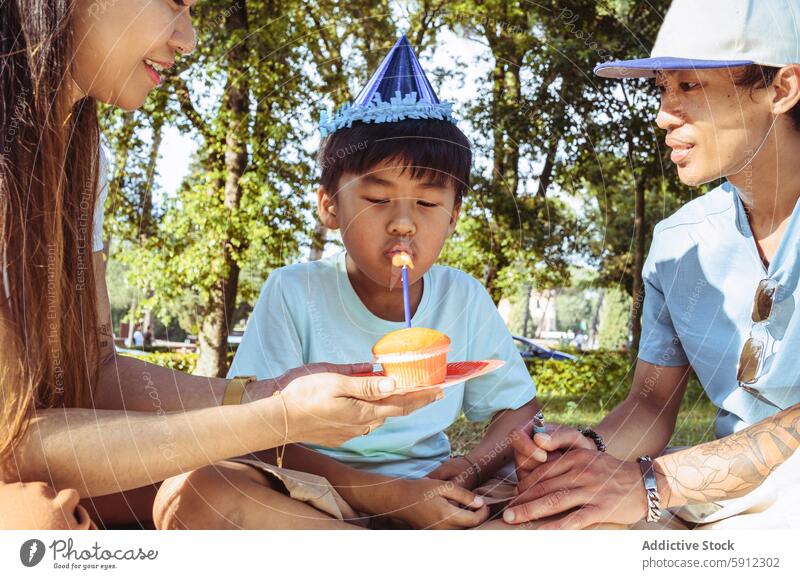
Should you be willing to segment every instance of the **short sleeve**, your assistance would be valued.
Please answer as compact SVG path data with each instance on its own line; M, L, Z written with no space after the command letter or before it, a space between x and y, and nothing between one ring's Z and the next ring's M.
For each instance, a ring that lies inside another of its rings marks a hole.
M659 236L657 232L643 269L643 278L645 294L642 318L642 330L638 358L648 363L661 366L683 366L689 363L673 324L672 318L667 305L657 266Z
M98 187L97 197L93 219L92 234L92 252L98 252L102 251L104 247L103 240L103 232L104 212L106 200L108 196L109 180L109 174L108 153L101 144L99 151L99 164Z
M474 281L470 308L471 314L469 318L469 359L474 360L498 359L505 361L505 365L492 373L466 382L464 396L463 409L467 418L472 421L484 420L503 410L516 410L536 397L536 388L528 370L513 341L512 337L489 295L481 285Z
M263 287L227 376L256 376L259 380L278 376L288 370L303 365L303 352L299 332L284 292L284 283L280 270L276 270L269 277Z

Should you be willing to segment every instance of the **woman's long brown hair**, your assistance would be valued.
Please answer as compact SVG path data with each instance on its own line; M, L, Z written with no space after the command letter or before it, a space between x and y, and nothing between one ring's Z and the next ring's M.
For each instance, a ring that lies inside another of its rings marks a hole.
M73 53L71 17L73 0L0 0L0 85L2 92L0 111L0 307L0 458L6 458L25 434L37 409L59 407L89 407L98 358L94 272L92 265L92 228L99 169L99 133L95 100L87 97L73 104L70 69Z

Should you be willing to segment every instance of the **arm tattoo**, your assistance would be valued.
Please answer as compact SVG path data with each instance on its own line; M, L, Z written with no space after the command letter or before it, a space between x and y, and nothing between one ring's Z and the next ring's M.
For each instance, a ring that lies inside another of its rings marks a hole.
M800 403L730 436L660 457L656 461L667 482L669 494L668 505L673 506L708 502L742 496L759 486L773 471L790 457L800 445Z

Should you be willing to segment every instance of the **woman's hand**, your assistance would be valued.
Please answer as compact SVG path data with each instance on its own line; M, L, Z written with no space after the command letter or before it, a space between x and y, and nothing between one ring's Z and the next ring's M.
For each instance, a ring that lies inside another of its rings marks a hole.
M402 520L416 529L426 529L449 530L473 528L481 524L489 517L490 511L482 498L454 483L425 478L421 479L398 479L386 485L381 492L390 499L386 502L387 507L382 514Z
M444 396L441 388L395 395L396 386L394 379L382 376L355 377L332 373L304 374L294 379L280 394L284 399L288 415L288 441L320 444L328 446L337 446L354 437L368 434L383 423L387 417L406 415Z
M373 363L340 364L326 363L313 363L288 370L277 377L254 381L247 385L246 390L247 401L253 401L271 396L278 390L283 390L294 380L303 376L324 373L335 373L349 376L355 374L366 374L372 372Z
M568 450L582 449L591 450L596 450L596 446L593 441L584 436L580 431L574 428L553 424L547 424L547 433L538 433L531 439L531 427L513 429L510 435L513 448L518 481L522 481L544 464L555 460ZM520 492L524 492L520 487Z
M518 524L560 514L578 507L575 511L553 522L540 526L542 530L565 529L582 529L598 523L614 523L630 525L644 518L647 512L647 499L640 468L637 463L621 461L605 453L594 450L579 449L567 452L555 460L541 465L519 483L520 493L505 511L503 518L508 524Z
M97 529L84 507L79 504L80 497L75 489L66 489L57 493L52 487L42 482L22 483L0 483L0 529L17 530L80 530Z

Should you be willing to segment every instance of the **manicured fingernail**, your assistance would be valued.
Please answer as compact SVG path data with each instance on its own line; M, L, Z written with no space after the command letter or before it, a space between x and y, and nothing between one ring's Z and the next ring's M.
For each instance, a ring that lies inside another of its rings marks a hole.
M394 379L384 379L379 382L378 387L381 392L386 393L394 391L396 387Z
M503 515L505 522L509 523L513 523L515 519L515 515L513 511L509 510L506 510Z

